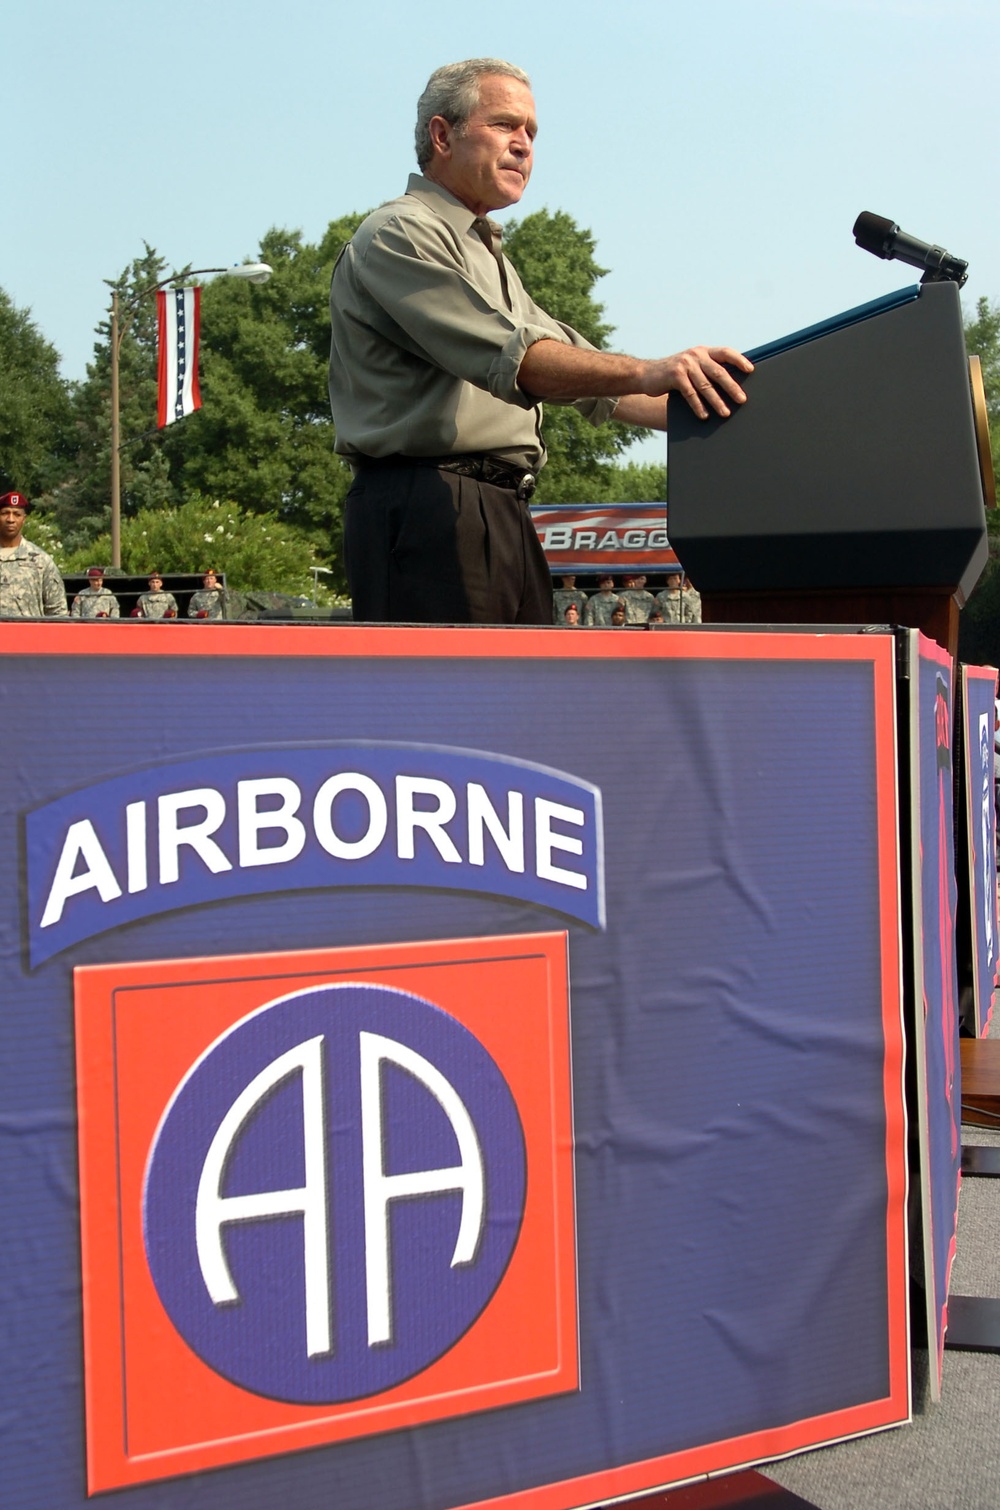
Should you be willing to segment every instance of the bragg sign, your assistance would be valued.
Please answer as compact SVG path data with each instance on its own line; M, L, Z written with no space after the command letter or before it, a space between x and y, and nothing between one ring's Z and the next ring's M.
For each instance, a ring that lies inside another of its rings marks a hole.
M89 1476L90 1492L572 1390L578 1383L566 935L558 933L76 969Z
M668 541L666 504L660 503L644 504L568 504L532 507L531 515L548 562L553 571L579 571L641 569L647 572L657 572L680 564Z

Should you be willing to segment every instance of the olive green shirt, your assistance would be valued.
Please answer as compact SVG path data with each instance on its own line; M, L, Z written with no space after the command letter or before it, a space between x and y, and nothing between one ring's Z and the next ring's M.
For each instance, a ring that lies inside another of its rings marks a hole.
M103 587L95 591L88 586L74 597L71 607L71 617L84 619L105 618L116 619L120 617L120 607L116 598L109 588Z
M0 549L0 617L40 618L45 617L66 617L68 613L66 594L60 573L51 557L37 546L22 538L17 546Z
M590 350L594 347L570 327L555 320L533 302L501 248L501 230L493 221L475 215L439 185L414 173L404 195L369 214L338 259L331 286L330 401L337 434L336 450L346 456L449 456L486 452L535 471L544 461L540 403L518 387L518 370L526 351L536 340L551 339ZM615 399L582 399L574 404L594 425L614 413Z

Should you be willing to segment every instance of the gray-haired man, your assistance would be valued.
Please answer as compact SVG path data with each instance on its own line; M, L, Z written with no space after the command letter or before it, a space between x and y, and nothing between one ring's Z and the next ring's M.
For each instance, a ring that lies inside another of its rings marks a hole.
M575 404L594 424L609 418L665 429L667 392L679 391L701 417L744 400L743 392L721 362L749 372L752 364L730 348L700 348L652 362L596 351L577 332L550 317L532 301L500 248L500 232L487 213L519 202L530 175L537 124L530 83L523 71L499 59L475 59L436 70L419 102L416 135L419 175L411 175L406 193L368 216L338 260L332 281L330 394L339 450L357 473L345 507L345 553L356 619L427 622L544 623L551 619L551 582L526 504L546 455L541 440L541 401Z

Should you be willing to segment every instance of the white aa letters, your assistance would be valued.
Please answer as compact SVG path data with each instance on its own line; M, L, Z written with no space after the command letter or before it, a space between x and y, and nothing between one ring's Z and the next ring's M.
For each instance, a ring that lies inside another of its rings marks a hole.
M333 1350L330 1256L331 1245L327 1121L324 1092L323 1035L304 1041L276 1058L250 1081L232 1103L213 1136L200 1174L195 1211L196 1248L202 1279L215 1306L235 1304L240 1297L225 1253L224 1231L231 1224L270 1220L278 1216L301 1216L304 1254L306 1351L310 1358L330 1354ZM472 1263L477 1254L485 1217L485 1170L478 1136L466 1105L440 1070L418 1052L384 1035L359 1032L362 1172L368 1347L392 1342L392 1256L390 1234L390 1205L395 1201L458 1191L462 1197L461 1216L450 1266ZM301 1077L304 1180L302 1187L226 1197L221 1191L228 1161L247 1124L278 1085L297 1073ZM391 1062L415 1078L447 1116L459 1147L459 1164L393 1175L384 1169L382 1065Z
M322 1063L322 1035L302 1043L274 1060L245 1087L224 1117L212 1141L202 1169L196 1203L196 1243L201 1272L210 1297L216 1305L232 1304L240 1299L223 1248L222 1229L225 1224L265 1219L279 1215L302 1214L303 1222L307 1354L311 1357L329 1353L331 1342L328 1254L328 1196L325 1152L326 1148ZM303 1141L305 1160L304 1187L223 1198L220 1187L229 1155L244 1126L273 1088L298 1070L302 1074Z
M462 1100L440 1071L419 1053L384 1036L362 1031L360 1036L362 1130L368 1336L369 1346L392 1341L392 1328L389 1205L395 1200L448 1191L462 1191L462 1214L451 1265L466 1264L474 1259L483 1225L485 1182L482 1156L474 1125ZM384 1061L395 1063L423 1084L444 1110L459 1143L460 1165L391 1176L384 1173L381 1068Z

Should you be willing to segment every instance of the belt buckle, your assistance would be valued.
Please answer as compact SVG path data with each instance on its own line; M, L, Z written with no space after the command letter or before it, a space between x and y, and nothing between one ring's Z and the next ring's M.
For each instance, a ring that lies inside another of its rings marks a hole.
M519 500L526 501L531 498L535 490L537 483L537 476L533 473L527 470L521 477L516 490L516 495Z

